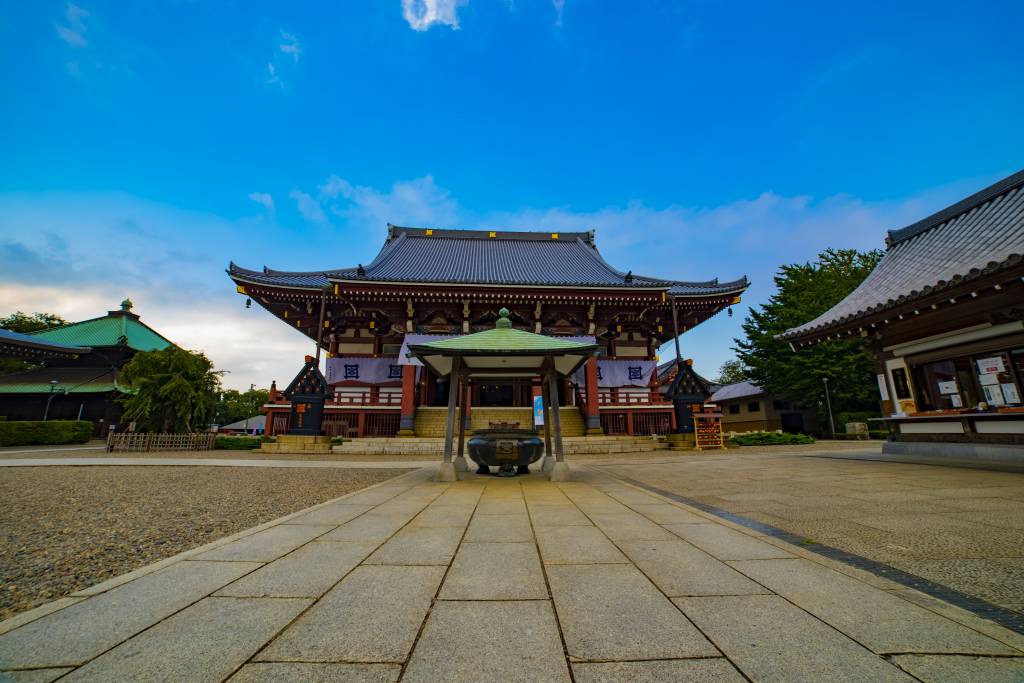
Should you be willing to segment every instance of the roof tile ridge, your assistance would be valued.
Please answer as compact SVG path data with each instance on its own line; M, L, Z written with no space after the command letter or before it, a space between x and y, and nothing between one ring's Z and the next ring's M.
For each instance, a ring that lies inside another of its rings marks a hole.
M581 237L576 237L576 243L585 248L585 251L603 267L616 276L623 279L624 286L627 273L618 270L606 261L597 248L596 244L593 245L587 242Z
M890 248L913 237L943 225L957 217L979 207L1024 185L1024 168L986 187L951 205L902 228L888 231L886 238L886 247Z
M94 322L110 318L109 314L81 321L72 322L62 325L24 333L31 336L37 336L47 333L65 330L88 323Z
M367 265L363 267L365 271L379 267L391 260L397 252L402 244L404 244L407 238L407 233L401 232L394 239L386 241L374 259Z

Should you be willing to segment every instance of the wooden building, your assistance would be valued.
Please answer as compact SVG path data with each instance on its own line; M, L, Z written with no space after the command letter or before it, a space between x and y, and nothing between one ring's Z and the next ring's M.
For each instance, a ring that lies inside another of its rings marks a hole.
M11 420L41 420L45 413L49 419L81 419L93 421L96 435L105 435L110 426L119 424L123 408L117 399L130 390L120 379L121 368L138 352L163 349L171 346L171 342L144 324L132 310L132 303L125 299L118 310L110 311L104 316L24 335L43 344L77 347L83 350L45 357L43 365L26 371L0 377L0 415L5 415Z
M719 386L710 398L710 402L718 406L722 414L722 431L727 434L736 434L754 432L775 432L819 434L819 427L815 411L796 407L789 401L770 396L760 387L749 380L725 385Z
M408 346L447 336L459 336L493 328L500 308L508 307L514 328L553 336L592 340L600 346L601 358L589 360L574 377L559 382L559 404L564 406L566 436L592 433L644 435L671 431L677 426L672 403L658 391L656 351L661 345L738 301L748 280L695 282L657 279L615 269L604 260L596 245L594 232L570 233L424 229L388 226L384 244L372 263L331 270L302 272L250 270L231 264L227 270L239 292L309 337L327 356L325 376L335 392L325 408L324 429L326 434L353 436L442 436L447 395L447 379L436 376L408 354ZM470 424L500 421L528 423L539 386L529 379L474 383L470 400ZM289 405L276 390L267 406L267 434L281 433L288 428Z
M885 256L857 289L820 317L780 335L795 351L823 340L860 336L877 361L879 390L892 435L885 451L985 457L1024 447L1024 193L1023 170L935 214L887 235Z

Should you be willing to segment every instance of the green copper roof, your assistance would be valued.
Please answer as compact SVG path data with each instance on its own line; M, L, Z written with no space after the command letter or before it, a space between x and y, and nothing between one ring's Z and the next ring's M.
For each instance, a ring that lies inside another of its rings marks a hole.
M124 309L120 311L114 311L106 316L33 333L32 336L48 341L79 346L102 347L116 346L122 343L137 351L163 350L173 344L140 321L137 316Z
M587 353L595 348L595 344L561 339L554 337L532 333L512 328L508 309L501 308L495 329L421 344L410 345L409 349L414 349L418 352L433 352L447 355L456 354L468 354L535 353L539 354L578 353Z

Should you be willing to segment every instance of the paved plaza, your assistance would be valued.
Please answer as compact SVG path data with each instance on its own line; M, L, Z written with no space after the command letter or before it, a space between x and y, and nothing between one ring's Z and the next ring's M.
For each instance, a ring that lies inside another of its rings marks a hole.
M454 484L433 483L429 467L198 548L0 623L0 666L13 681L145 680L464 681L946 681L1012 681L1024 678L1024 635L876 576L628 484L590 466L575 465L571 482L554 484L536 475L511 479L469 477Z

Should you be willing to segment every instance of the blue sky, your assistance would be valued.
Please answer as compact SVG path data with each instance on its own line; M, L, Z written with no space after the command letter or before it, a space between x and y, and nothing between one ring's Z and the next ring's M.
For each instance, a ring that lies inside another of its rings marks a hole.
M129 295L146 321L182 345L207 351L234 387L288 380L311 345L259 309L245 310L222 270L230 259L252 268L315 269L369 262L379 248L387 224L556 230L597 229L599 246L614 266L652 275L697 280L746 274L755 282L734 318L721 316L683 337L684 353L709 375L727 358L747 305L766 300L778 264L808 260L824 247L881 247L883 235L1024 166L1021 4L977 3L787 3L784 11L765 3L461 0L294 3L75 0L8 4L0 18L3 100L0 110L0 311L45 309L78 319L98 315Z

